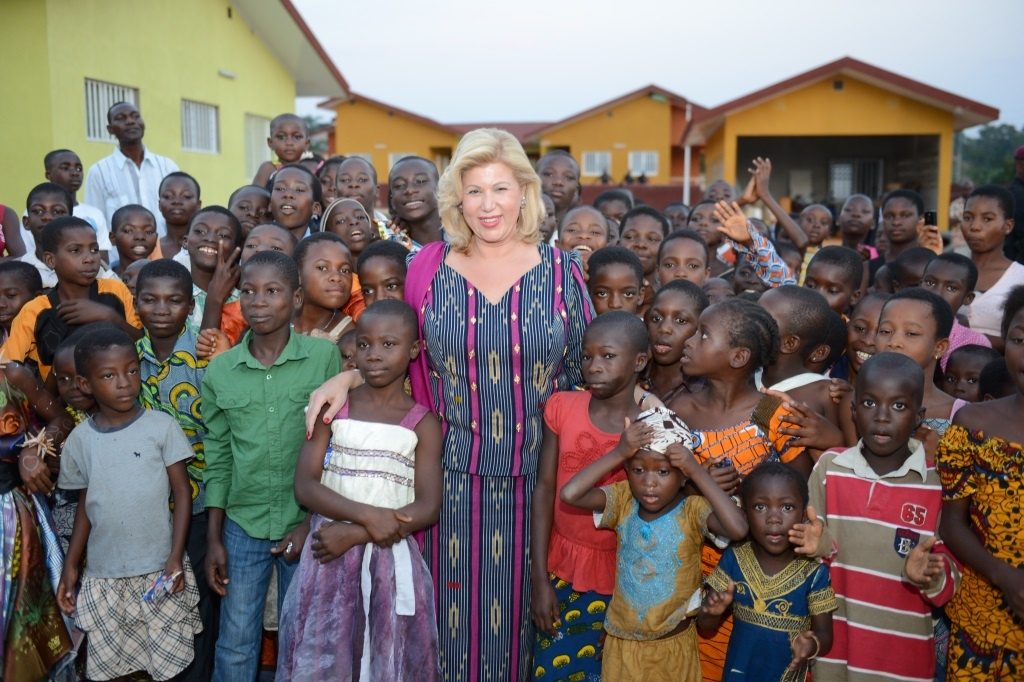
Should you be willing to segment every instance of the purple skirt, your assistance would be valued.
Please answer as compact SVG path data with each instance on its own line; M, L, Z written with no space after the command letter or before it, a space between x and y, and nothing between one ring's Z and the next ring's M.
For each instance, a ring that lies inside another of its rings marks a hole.
M431 576L415 541L408 539L392 548L383 549L371 544L354 547L337 559L321 566L312 555L311 544L313 533L325 520L319 516L314 516L297 572L284 600L280 622L277 676L278 681L337 680L387 681L412 679L428 681L439 680L438 641Z

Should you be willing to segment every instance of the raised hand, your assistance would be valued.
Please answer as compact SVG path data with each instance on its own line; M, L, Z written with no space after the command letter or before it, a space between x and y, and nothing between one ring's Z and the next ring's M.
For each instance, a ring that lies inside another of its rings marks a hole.
M743 190L742 194L738 197L737 202L740 206L748 205L754 203L758 198L756 190L754 173L754 169L747 169L751 172L751 176Z
M738 244L746 244L752 241L749 233L747 217L743 213L738 203L734 202L730 203L720 201L715 204L714 214L720 225L717 229L721 233Z
M771 161L767 158L758 157L753 160L753 168L747 170L752 174L756 196L762 198L769 194L769 185L772 169Z
M817 555L824 530L824 523L818 517L816 511L812 505L806 507L807 522L795 524L789 531L789 540L795 546L794 551L798 554L813 556Z
M631 422L627 417L625 420L625 427L621 437L619 447L624 458L632 457L637 451L646 447L649 445L653 436L653 431L650 426L642 422Z

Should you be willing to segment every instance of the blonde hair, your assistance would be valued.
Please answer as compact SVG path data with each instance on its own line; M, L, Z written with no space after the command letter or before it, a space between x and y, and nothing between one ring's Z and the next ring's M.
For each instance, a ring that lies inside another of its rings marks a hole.
M525 205L521 210L517 223L518 236L524 243L535 244L540 242L540 226L546 215L541 196L541 182L520 143L514 136L503 130L491 128L484 128L471 131L463 136L456 148L451 162L440 178L437 187L439 212L452 248L465 254L474 235L460 211L463 199L463 175L471 169L494 163L504 164L511 170L524 195Z

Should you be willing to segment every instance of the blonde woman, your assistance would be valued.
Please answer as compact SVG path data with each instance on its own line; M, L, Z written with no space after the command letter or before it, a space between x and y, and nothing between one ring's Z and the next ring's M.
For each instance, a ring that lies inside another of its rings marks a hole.
M545 215L539 179L518 141L504 130L480 129L464 135L438 185L438 206L449 242L428 243L411 261L405 289L406 301L417 311L424 350L419 367L411 369L414 397L437 413L443 428L444 495L439 523L429 531L425 547L437 594L442 677L448 680L506 679L523 680L532 676L529 654L534 641L530 616L530 509L543 430L542 407L551 393L581 383L580 354L582 334L593 313L578 258L540 243L539 226ZM322 418L333 419L357 378L343 372L312 394L307 420L311 424L327 403ZM366 542L366 530L357 524L336 524L309 542L340 553L355 542Z

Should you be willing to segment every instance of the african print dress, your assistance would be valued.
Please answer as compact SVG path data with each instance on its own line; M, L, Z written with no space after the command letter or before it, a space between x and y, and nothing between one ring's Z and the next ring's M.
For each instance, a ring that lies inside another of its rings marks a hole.
M542 409L551 393L581 384L580 363L582 333L593 314L578 257L540 244L540 261L496 301L488 301L471 283L442 261L433 277L423 307L423 335L428 356L430 401L443 426L443 496L439 522L428 535L426 549L437 595L442 676L448 681L524 680L533 672L529 661L534 638L530 615L530 512L543 433Z
M944 500L968 500L970 525L988 553L1019 570L1024 569L1024 519L1021 512L1021 498L1024 491L1024 447L981 432L971 432L959 425L951 425L937 448L936 466L942 483ZM1003 594L974 569L965 564L960 588L945 607L952 626L947 673L949 679L1019 680L1024 678L1024 626L1015 618Z

